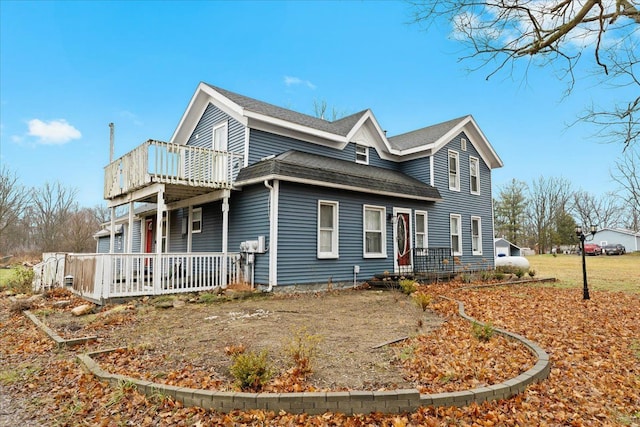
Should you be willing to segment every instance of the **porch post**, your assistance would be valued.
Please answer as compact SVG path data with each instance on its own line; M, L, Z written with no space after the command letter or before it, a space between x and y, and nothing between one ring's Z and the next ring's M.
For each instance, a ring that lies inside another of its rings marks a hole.
M222 210L223 218L222 225L222 251L223 255L222 272L221 285L223 289L227 289L228 280L227 276L228 264L228 228L229 198L230 190L224 190L224 195L222 205Z
M110 209L110 236L109 253L112 254L114 253L115 243L115 207L112 206Z
M165 211L166 207L164 203L164 194L162 189L157 192L156 228L155 238L156 248L156 254L153 269L153 285L155 294L160 294L161 282L163 274L163 268L161 256L162 252L162 224L163 212Z
M133 253L133 232L134 210L134 201L129 202L128 224L127 229L127 233L126 250L122 252Z

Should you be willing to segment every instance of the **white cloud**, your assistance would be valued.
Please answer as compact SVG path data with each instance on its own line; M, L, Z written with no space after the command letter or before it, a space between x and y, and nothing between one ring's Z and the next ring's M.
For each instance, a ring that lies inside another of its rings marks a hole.
M313 90L317 89L316 88L316 84L315 86L311 81L301 79L297 77L287 76L284 77L284 82L286 86L300 85L304 85Z
M47 122L37 119L33 119L28 122L29 132L28 130L28 135L38 137L41 144L64 144L74 139L78 139L82 136L80 131L63 119L53 120Z

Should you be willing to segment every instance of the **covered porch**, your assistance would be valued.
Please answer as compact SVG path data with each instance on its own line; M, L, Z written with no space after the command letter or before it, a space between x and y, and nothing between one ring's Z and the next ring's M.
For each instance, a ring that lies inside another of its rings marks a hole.
M229 204L233 182L244 161L243 155L213 149L149 140L105 167L104 197L110 210L109 239L108 254L72 254L67 257L68 272L74 279L73 288L78 293L97 296L101 299L126 296L151 295L178 292L191 292L219 287L226 288L228 284L242 280L237 262L239 254L228 252ZM221 237L221 245L206 252L192 252L192 234L198 223L194 206L221 200L222 225L215 230ZM181 228L188 241L177 251L169 247L170 212L179 209L185 212L182 222L172 226ZM116 248L116 209L126 209L124 223L126 231ZM155 211L142 218L135 216L135 204L148 203L155 205ZM140 221L139 230L134 237L134 221Z

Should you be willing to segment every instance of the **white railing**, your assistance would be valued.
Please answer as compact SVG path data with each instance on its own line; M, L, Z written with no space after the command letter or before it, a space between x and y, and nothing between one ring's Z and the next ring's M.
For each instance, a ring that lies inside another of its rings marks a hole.
M104 196L106 200L143 187L153 182L212 188L213 189L230 188L237 173L242 166L242 155L199 147L149 140L105 167Z
M43 261L33 266L34 275L33 290L39 292L63 285L64 279L64 273L65 253L43 253Z
M96 301L103 301L111 298L141 296L203 291L242 281L238 260L240 254L234 253L225 254L219 253L177 253L159 254L137 253L133 254L68 254L65 268L65 275L73 277L73 292Z

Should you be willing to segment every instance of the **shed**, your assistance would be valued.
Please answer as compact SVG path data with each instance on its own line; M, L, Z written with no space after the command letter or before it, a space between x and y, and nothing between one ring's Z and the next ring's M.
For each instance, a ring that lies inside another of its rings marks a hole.
M505 256L524 256L522 249L514 244L503 238L495 238L494 241L495 253L496 257Z

